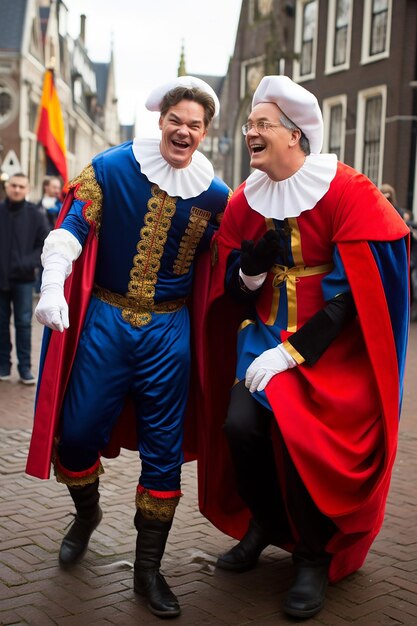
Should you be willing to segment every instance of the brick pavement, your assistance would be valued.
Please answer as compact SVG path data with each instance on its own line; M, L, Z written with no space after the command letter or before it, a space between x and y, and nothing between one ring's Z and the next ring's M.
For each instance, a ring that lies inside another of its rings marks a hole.
M11 383L0 383L0 622L4 625L40 625L56 624L60 626L157 624L162 622L151 615L132 591L132 564L135 540L133 524L134 502L138 465L135 453L126 452L112 461L104 461L106 472L102 479L102 498L104 517L99 532L94 533L85 559L71 571L64 571L57 566L57 553L64 528L70 521L72 508L65 489L53 481L40 481L24 474L25 459L30 435L34 389L19 384L15 373ZM361 570L329 589L325 610L306 623L336 626L352 624L366 626L417 625L417 537L416 533L417 493L417 419L414 409L417 398L417 324L412 324L403 413L398 455L395 467L384 526ZM294 624L281 613L281 604L291 576L291 562L287 554L275 548L269 548L263 553L259 566L253 571L236 575L215 570L216 555L233 544L231 539L223 535L200 515L196 502L196 472L195 463L185 465L183 472L183 497L178 508L163 564L168 580L181 601L182 615L174 622L179 625L194 625ZM40 326L34 321L35 362L39 351Z

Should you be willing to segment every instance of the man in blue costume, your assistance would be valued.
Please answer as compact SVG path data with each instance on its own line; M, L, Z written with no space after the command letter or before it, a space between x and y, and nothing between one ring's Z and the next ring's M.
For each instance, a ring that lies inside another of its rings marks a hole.
M91 534L102 518L99 502L99 477L103 470L99 455L107 448L128 396L131 401L131 421L136 425L137 437L132 444L141 457L141 472L137 490L135 524L138 531L133 589L147 598L150 611L163 618L179 615L180 605L159 570L173 516L180 497L180 475L183 458L183 425L189 385L190 363L190 321L186 301L192 289L195 257L208 246L230 196L228 187L214 175L212 165L197 149L220 105L212 87L197 78L185 76L153 90L146 103L147 109L160 112L161 139L136 139L99 154L72 183L57 228L46 239L41 261L44 267L40 301L35 312L38 320L54 331L43 347L44 359L27 472L41 478L48 478L53 436L58 437L53 462L57 480L67 485L77 511L74 522L62 543L59 558L61 565L72 565L85 554ZM49 414L57 413L56 427ZM55 384L60 390L50 395ZM52 371L58 383L51 380Z

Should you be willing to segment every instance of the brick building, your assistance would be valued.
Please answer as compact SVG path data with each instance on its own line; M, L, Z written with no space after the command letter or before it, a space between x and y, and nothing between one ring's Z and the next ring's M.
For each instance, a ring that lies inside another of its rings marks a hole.
M410 209L417 215L416 170L417 100L417 3L413 0L243 0L233 56L220 93L221 108L216 159L217 170L231 186L236 187L249 173L249 163L241 130L249 112L252 95L263 75L284 73L316 94L323 111L325 126L324 151L336 152L341 160L365 173L379 186L383 181L396 187L399 204Z
M64 119L69 177L76 175L91 159L97 153L132 135L133 128L120 127L117 109L114 74L114 61L111 53L109 63L95 63L89 58L85 46L86 19L81 15L79 38L72 39L67 30L68 8L62 0L1 0L0 56L0 169L3 178L17 171L23 171L29 175L32 187L32 198L40 197L41 182L47 170L43 148L37 142L35 130L45 68L51 64L55 69L55 80Z

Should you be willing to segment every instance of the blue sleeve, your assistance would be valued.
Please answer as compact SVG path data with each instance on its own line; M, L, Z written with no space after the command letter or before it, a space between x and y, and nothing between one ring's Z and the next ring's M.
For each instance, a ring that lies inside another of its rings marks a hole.
M85 219L83 215L83 210L85 203L84 201L75 199L72 204L72 205L60 227L67 230L76 237L80 244L83 246L90 229L90 224Z
M349 292L350 288L339 252L337 246L334 246L333 257L334 268L322 281L322 289L324 300L327 302L340 294Z

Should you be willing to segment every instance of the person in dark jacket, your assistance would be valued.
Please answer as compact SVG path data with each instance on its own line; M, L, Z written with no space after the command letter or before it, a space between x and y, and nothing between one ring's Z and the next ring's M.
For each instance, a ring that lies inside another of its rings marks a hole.
M62 194L62 183L59 176L46 176L42 183L42 197L36 204L37 208L46 215L50 230L54 229L62 204L61 198ZM42 278L42 265L40 265L36 273L35 290L35 294L40 294L40 290Z
M31 371L31 340L32 296L35 277L35 270L39 265L41 252L44 240L50 230L45 216L31 203L26 200L29 190L29 179L24 173L17 173L10 177L5 186L6 200L0 203L0 381L10 380L11 368L11 355L10 318L13 309L19 378L22 383L30 385L37 382Z
M62 191L62 183L59 176L46 176L43 181L42 186L42 197L37 204L37 207L45 212L51 230L54 228L62 205L61 199Z

